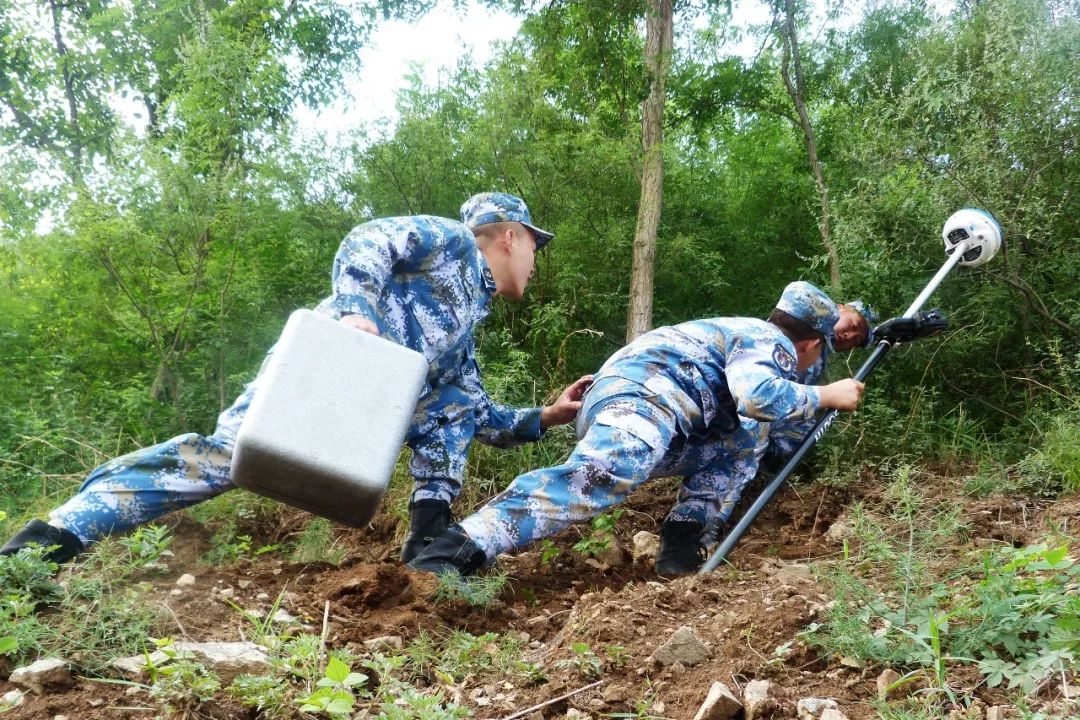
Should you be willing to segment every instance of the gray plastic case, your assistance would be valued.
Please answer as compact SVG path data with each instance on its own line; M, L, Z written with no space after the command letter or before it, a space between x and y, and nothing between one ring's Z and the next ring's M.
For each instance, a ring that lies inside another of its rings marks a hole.
M258 379L256 392L238 433L231 464L231 476L235 485L347 525L361 527L369 522L379 507L425 382L428 366L422 354L309 310L294 311Z

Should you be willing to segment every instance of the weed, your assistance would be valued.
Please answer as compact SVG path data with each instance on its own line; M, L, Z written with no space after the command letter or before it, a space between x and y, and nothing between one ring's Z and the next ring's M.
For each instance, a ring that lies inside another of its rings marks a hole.
M541 681L545 678L542 666L522 660L522 639L513 634L486 633L476 637L465 631L455 631L441 638L423 632L404 650L411 677L429 680L436 678L447 684L456 684L468 676L478 676L488 672L523 677L529 684Z
M558 662L555 666L575 669L584 679L598 679L602 673L602 666L600 660L589 645L585 643L574 643L571 647L572 657Z
M406 688L395 700L383 702L380 707L379 720L455 720L469 716L469 711L450 702L445 702L440 691L432 695L424 695L411 688Z
M246 674L236 677L230 686L226 689L229 694L247 707L254 708L262 719L273 720L287 716L289 712L286 707L286 702L289 691L289 684L283 679L268 675L259 676Z
M635 702L633 711L629 712L606 713L604 717L618 718L622 718L630 720L672 720L654 713L658 700L653 690L648 690L640 700Z
M579 540L572 548L577 552L584 555L597 556L604 552L611 544L617 522L625 512L621 507L610 513L604 513L594 518L591 523L592 531L590 535Z
M305 564L310 563L325 562L338 567L344 560L348 550L337 546L337 540L334 536L331 523L324 518L314 518L308 523L291 548L289 558L292 562Z
M449 572L439 575L435 598L436 602L450 602L461 601L473 607L485 607L493 603L498 598L509 583L509 576L503 572L493 572L482 575L467 577L463 577L455 572Z
M544 539L541 543L540 547L541 557L541 565L549 565L557 558L561 551L551 539Z
M319 636L305 633L289 639L273 649L275 654L270 660L272 665L301 680L311 683L321 674L321 662L322 642Z
M166 638L153 641L157 649L166 656L166 660L160 663L148 663L147 668L150 675L150 694L163 701L167 711L171 712L177 709L184 711L191 710L213 698L220 688L220 683L216 675L209 670L201 663L196 661L190 653L182 652L176 649L171 639Z
M351 717L357 696L365 697L370 695L360 687L367 681L367 676L352 671L350 666L335 657L330 657L322 677L316 684L318 689L311 693L295 700L301 712L322 713L336 720L345 720Z
M167 570L167 566L159 561L164 557L172 557L174 553L168 548L172 541L167 527L150 524L138 527L135 531L118 541L119 545L129 552L132 564L146 570Z
M617 668L621 668L625 666L628 661L629 657L624 646L617 645L609 645L605 647L605 652L612 667Z
M12 594L25 597L37 603L49 603L58 600L62 595L62 589L53 578L59 568L57 564L44 559L48 548L30 547L12 555L0 556L0 586L6 594Z

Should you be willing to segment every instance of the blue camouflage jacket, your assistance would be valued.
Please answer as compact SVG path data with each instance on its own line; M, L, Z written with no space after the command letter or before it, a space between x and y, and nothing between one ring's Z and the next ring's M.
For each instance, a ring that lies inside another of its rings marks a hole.
M596 382L606 384L609 393L618 393L618 383L627 382L627 389L644 387L665 416L674 418L673 435L663 438L655 435L665 422L642 423L632 414L621 414L614 423L649 443L666 441L667 451L651 477L694 476L699 480L714 474L726 482L713 484L740 487L753 477L769 442L769 434L774 423L794 428L811 424L819 405L818 391L809 385L817 380L824 368L821 361L799 375L794 345L777 327L765 321L748 318L712 318L659 328L643 335L611 357L596 375Z
M819 404L817 389L796 382L796 355L794 345L777 327L765 321L749 318L711 318L659 328L643 335L609 358L596 377L613 376L636 382L656 395L656 402L673 414L679 430L686 436L710 434L715 431L732 431L740 424L740 416L764 422L813 418Z
M335 318L357 313L375 323L384 337L423 354L430 367L412 429L425 424L428 415L440 408L441 397L459 404L462 392L467 396L474 411L477 440L504 447L540 438L540 408L512 408L493 401L484 390L475 357L473 330L490 312L491 299L497 288L472 232L461 222L433 216L382 218L356 227L345 237L335 257L332 273L332 295L323 300L316 310ZM437 427L429 444L445 449L452 443L440 443ZM461 466L463 458L447 458L447 466Z

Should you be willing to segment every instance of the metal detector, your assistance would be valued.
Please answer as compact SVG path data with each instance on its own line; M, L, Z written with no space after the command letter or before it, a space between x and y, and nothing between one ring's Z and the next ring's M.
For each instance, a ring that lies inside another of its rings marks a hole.
M891 348L897 345L937 334L947 328L947 321L938 309L920 312L921 307L956 265L974 267L989 261L1000 249L1003 237L999 224L989 213L976 209L963 209L953 214L946 222L942 232L947 258L945 263L902 316L888 320L875 328L873 334L877 346L853 378L864 382ZM756 518L810 450L832 425L838 412L831 408L814 426L788 461L723 540L700 570L699 574L711 572L724 560Z

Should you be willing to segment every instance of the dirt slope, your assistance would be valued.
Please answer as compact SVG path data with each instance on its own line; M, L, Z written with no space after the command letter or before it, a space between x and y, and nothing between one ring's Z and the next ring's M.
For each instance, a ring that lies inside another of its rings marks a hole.
M267 608L282 591L282 606L319 634L326 613L329 646L364 650L362 642L376 636L401 635L407 643L423 630L443 634L449 629L519 634L523 641L524 660L544 665L549 681L539 684L484 676L448 688L448 693L480 718L500 718L592 683L580 650L582 642L596 653L605 684L542 709L543 718L561 718L573 707L594 716L633 711L633 703L649 693L661 702L652 709L657 716L690 720L717 679L737 691L750 680L763 677L775 682L773 717L795 717L799 698L833 697L850 719L870 717L878 668L854 669L840 665L838 658L820 658L795 636L818 617L831 597L801 565L834 558L840 547L824 537L827 530L854 502L881 503L878 485L871 479L842 490L821 486L786 490L776 500L733 555L733 566L708 576L663 580L645 562L609 567L571 551L577 531L556 539L561 552L554 562L542 563L539 548L501 562L513 579L511 588L489 607L471 608L461 602L437 602L431 577L411 574L397 563L393 519L381 516L369 530L348 533L349 557L342 566L289 564L272 556L220 569L198 565L196 559L205 546L206 532L189 520L177 520L174 558L168 575L156 580L155 598L175 617L173 635L198 641L237 640L250 635L250 625L213 590L231 587L233 601L246 608ZM72 719L154 718L153 703L144 696L126 695L127 687L82 680L73 689L27 698L24 704L4 715L5 720L35 720L62 715ZM994 541L1021 544L1032 539L1045 520L1059 523L1077 515L1077 502L1054 505L1000 498L967 504L961 513L971 529L967 542L972 545ZM618 536L626 542L638 530L655 532L672 499L670 488L651 487L636 493L619 523ZM685 624L708 646L710 657L698 665L662 667L650 659L657 647ZM226 718L257 717L224 698L199 709L202 716ZM196 584L177 593L175 579L185 572L197 576ZM983 688L977 694L990 705L1004 698ZM942 478L937 492L950 493L954 484ZM2 681L0 695L15 687Z

